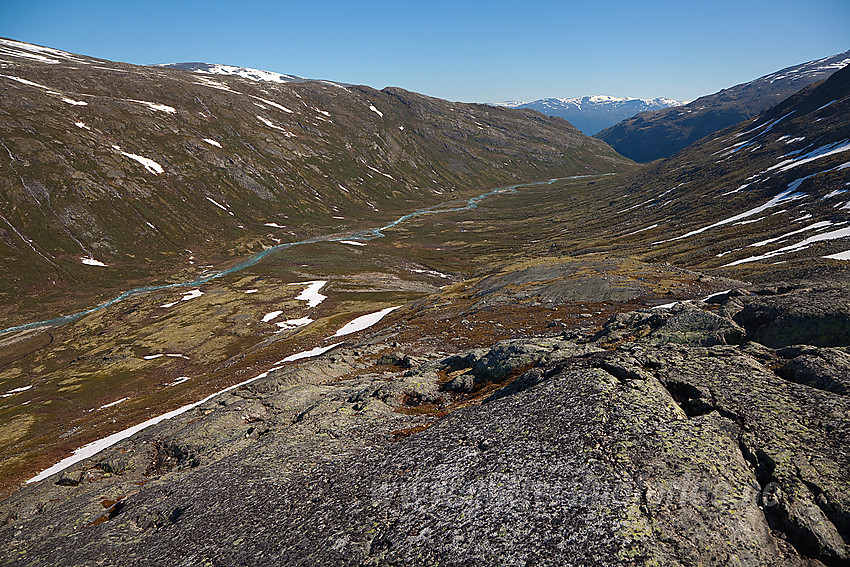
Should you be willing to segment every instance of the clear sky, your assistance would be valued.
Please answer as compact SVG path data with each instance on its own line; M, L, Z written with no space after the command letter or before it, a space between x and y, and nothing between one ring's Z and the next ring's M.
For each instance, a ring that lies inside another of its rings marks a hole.
M605 0L520 1L434 0L287 0L197 1L169 0L0 0L0 35L106 59L139 64L197 61L229 64L377 87L396 86L451 100L489 102L603 94L649 98L663 96L687 101L780 69L850 49L850 0L709 0L668 2Z

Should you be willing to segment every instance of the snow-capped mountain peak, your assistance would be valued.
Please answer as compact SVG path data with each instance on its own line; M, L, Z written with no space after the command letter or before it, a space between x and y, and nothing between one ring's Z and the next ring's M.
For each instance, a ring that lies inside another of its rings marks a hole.
M196 73L205 74L234 76L255 81L263 82L286 83L297 83L318 80L291 75L251 68L242 67L230 65L196 62L186 62L184 63L178 63L158 64L157 67L164 67L191 71ZM320 81L336 85L345 86L343 83L328 81Z
M680 105L685 103L665 97L661 97L649 100L630 97L620 97L609 95L591 95L578 98L546 98L528 102L502 102L497 105L513 108L529 108L551 116L558 116L566 119L587 135L592 135L640 112L661 109Z
M229 65L194 62L192 63L179 63L161 64L156 66L182 69L192 71L198 73L236 76L257 81L282 83L295 82L301 82L307 80L301 77L256 69Z

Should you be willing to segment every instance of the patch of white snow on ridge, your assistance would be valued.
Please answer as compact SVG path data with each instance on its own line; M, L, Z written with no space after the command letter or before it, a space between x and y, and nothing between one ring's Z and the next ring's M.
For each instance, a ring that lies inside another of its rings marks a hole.
M123 398L118 400L110 403L108 403L99 407L98 410L108 408L119 404L132 398L128 397L125 397Z
M400 307L400 306L387 308L373 313L360 316L345 324L333 336L335 337L342 336L360 331L372 326L381 320L384 316Z
M188 291L184 293L184 297L180 300L185 301L193 299L199 297L204 294L198 289L193 289L195 290Z
M435 270L425 269L419 269L411 268L410 270L415 273L424 273L430 275L445 278L450 280L452 276L446 274Z
M128 99L132 102L138 103L146 106L152 110L173 114L177 112L175 108L168 105L161 104L145 101L133 99Z
M775 165L768 168L766 171L771 171L777 169L780 171L786 171L812 161L842 152L846 151L850 151L850 138L845 140L822 146L798 157L782 161Z
M290 114L293 114L293 111L275 102L268 100L264 98L253 95L250 95L251 97L261 101L273 107Z
M779 255L802 250L817 242L832 240L848 237L850 237L850 227L846 227L835 230L815 235L805 239L795 244L786 246L762 255L754 256L735 261L724 265L721 267L728 267L761 260L771 258Z
M644 228L628 233L622 236L628 236L636 234L644 231L653 229L659 226L659 224L654 224Z
M363 242L354 241L348 240L340 240L339 243L356 246L367 246L367 244Z
M0 47L0 55L7 55L26 58L38 61L44 63L49 63L51 64L60 63L59 60L50 58L36 53L3 47Z
M127 152L121 150L120 146L114 145L112 147L123 155L138 162L142 165L150 172L154 174L160 174L164 172L164 170L162 166L156 162L148 158Z
M274 311L270 312L263 316L262 321L263 322L268 322L274 319L283 313L283 311L281 310L276 310L278 311Z
M276 223L272 222L271 222L264 223L264 227L265 226L276 228L281 228L279 229L287 228L283 225L280 225Z
M61 100L66 103L77 106L87 106L88 104L87 102L83 101L79 101L63 97Z
M143 360L153 360L164 357L179 358L189 359L189 357L185 355L177 353L160 353L156 354L143 356Z
M850 260L850 250L841 252L834 254L823 256L823 258L833 259L838 260L846 260L844 261Z
M699 234L711 229L741 220L759 213L787 201L800 199L803 195L794 192L806 178L795 181L788 185L789 188L771 199L768 202L732 217L727 218L705 227L691 231L682 235L672 238L652 243L659 244L682 239Z
M164 308L168 308L172 307L177 304L181 301L185 301L193 299L201 296L204 293L198 289L188 291L184 292L182 298L176 301L170 303L164 304L159 307Z
M267 126L280 131L283 132L286 137L295 137L295 134L275 124L269 120L257 114L257 118Z
M291 284L289 285L308 285L308 287L299 294L295 299L309 302L307 306L311 308L315 307L324 301L328 297L318 292L322 287L328 283L326 280L317 280L315 281L303 282Z
M781 235L781 236L768 239L748 245L750 247L759 247L779 241L791 236L807 231L819 229L834 224L829 221L820 221L806 227Z
M193 409L222 394L243 386L267 376L269 372L264 372L254 377L214 393L197 402L192 403L153 418L107 437L88 444L74 450L71 456L67 457L25 482L28 484L37 482L65 469L131 436L140 431Z
M291 75L287 75L274 72L236 66L219 64L211 64L202 69L194 69L195 73L215 74L237 76L256 81L283 83L290 82L298 78Z
M369 109L377 114L382 118L384 117L383 113L374 106L375 105L370 104Z
M0 74L0 76L5 78L10 79L25 85L32 86L46 90L51 91L49 87L24 79L14 76L4 75Z
M232 216L236 216L230 210L213 199L209 197L206 197L206 199L222 210L229 213Z
M102 262L90 257L80 257L80 262L86 265L104 267L108 267L108 265Z
M330 345L321 347L316 347L312 349L294 354L282 359L279 363L289 362L306 358L314 357L322 354L336 347L342 343L335 343Z
M259 292L259 290L257 289L249 289L244 291L245 294L251 294Z
M395 180L392 176L377 169L367 164L365 164L367 168L368 168L373 171L389 178Z
M30 389L34 386L31 385L13 389L8 391L0 396L2 398L10 397L14 395Z
M201 140L209 144L217 147L220 148L222 147L220 143L212 139L208 138L204 138Z
M82 129L89 130L91 129L83 122L81 121L77 121L79 122L75 122L74 125Z
M313 322L313 319L309 317L302 317L302 318L286 320L286 321L274 323L282 329L289 329L296 328L307 325Z
M79 63L87 64L88 62L78 57L71 53L52 48L8 39L0 39L0 45L5 46L8 48L14 48L18 50L22 50L31 53L42 53L51 55L55 57L61 57ZM20 54L26 56L28 55Z

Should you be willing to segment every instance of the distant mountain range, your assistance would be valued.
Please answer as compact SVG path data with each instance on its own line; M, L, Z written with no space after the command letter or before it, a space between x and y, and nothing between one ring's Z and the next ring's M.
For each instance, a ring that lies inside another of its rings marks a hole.
M607 95L592 95L579 98L546 98L528 102L516 102L512 101L496 103L500 106L519 109L525 108L535 110L549 116L563 117L586 135L593 135L641 112L658 110L681 105L686 103L663 97L648 100L629 97L618 97Z
M600 132L596 137L602 139L623 155L639 162L646 162L670 156L708 135L758 115L809 85L823 80L850 63L850 50L836 55L786 68L746 83L740 84L700 98L686 105L638 114Z

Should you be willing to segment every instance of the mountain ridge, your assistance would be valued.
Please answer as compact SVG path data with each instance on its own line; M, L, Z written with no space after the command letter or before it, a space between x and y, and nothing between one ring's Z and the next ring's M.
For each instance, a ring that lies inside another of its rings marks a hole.
M584 97L572 98L545 98L527 102L503 102L495 105L513 108L527 108L536 110L548 116L558 116L567 120L586 135L593 135L604 129L632 116L640 112L661 109L686 104L666 97L660 97L652 99L642 99L630 97L617 97L609 95L589 95Z
M595 136L607 142L620 153L641 163L670 156L698 140L722 129L758 115L806 86L826 78L836 71L850 64L850 50L831 56L789 67L747 82L727 88L710 95L706 95L680 107L638 114L600 132Z

